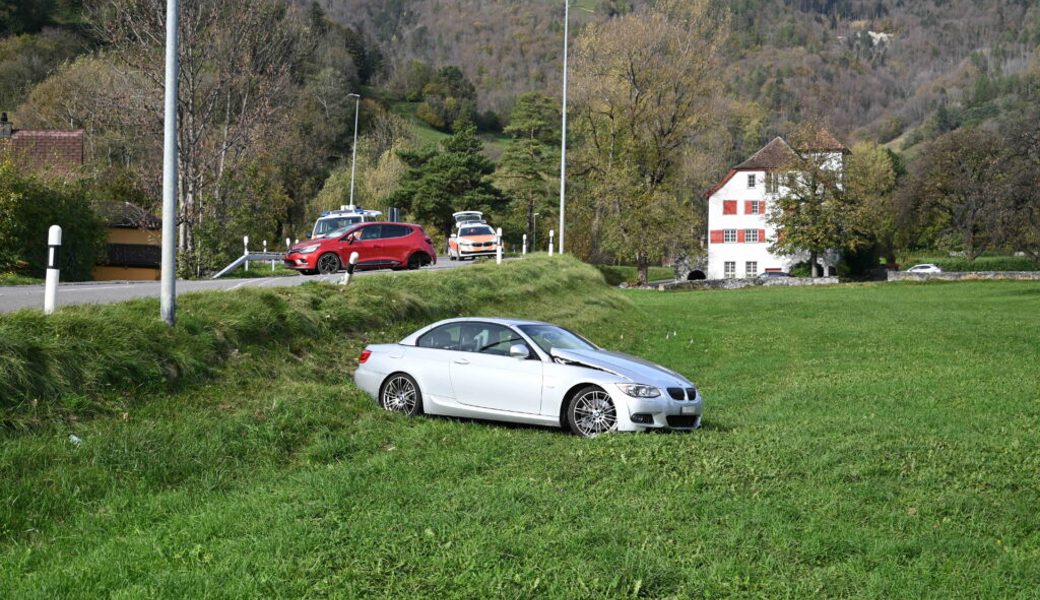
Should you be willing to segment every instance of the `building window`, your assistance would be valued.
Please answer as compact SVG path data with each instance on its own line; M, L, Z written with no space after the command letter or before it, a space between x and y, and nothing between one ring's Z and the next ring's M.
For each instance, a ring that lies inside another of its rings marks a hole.
M724 264L724 277L728 279L735 278L736 268L736 261L725 261Z
M748 175L748 188L753 190L756 186L756 174L752 173Z
M746 265L746 272L745 270L746 277L750 278L757 277L758 273L757 261L749 261L745 263Z
M723 215L733 215L737 214L737 200L723 200Z
M746 201L745 212L747 214L754 214L756 215L764 213L764 209L765 203L762 201Z
M779 193L780 177L779 173L767 172L765 178L765 188L767 193Z
M724 232L724 243L735 243L738 241L737 236L737 230L733 229L725 229Z
M744 239L745 243L759 243L759 230L755 229L747 229L744 233Z

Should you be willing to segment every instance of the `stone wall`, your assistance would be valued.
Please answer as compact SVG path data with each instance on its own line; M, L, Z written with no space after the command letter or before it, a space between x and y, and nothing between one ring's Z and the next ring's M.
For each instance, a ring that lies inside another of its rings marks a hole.
M900 271L889 271L887 277L888 281L929 281L933 280L944 281L985 280L1027 280L1040 281L1040 271L991 271L969 272L948 272L931 274L925 273L915 273Z
M760 286L781 286L794 287L820 285L833 285L839 283L839 279L835 277L820 277L816 278L800 277L776 277L772 278L742 278L693 281L683 281L662 285L657 289L679 290L726 289L737 289Z

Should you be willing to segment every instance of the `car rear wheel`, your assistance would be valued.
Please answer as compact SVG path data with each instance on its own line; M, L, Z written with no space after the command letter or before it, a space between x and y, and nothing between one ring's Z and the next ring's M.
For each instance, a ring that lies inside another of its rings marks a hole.
M420 252L416 252L409 257L407 265L407 268L411 270L415 270L430 263L428 257L425 253Z
M335 254L330 252L320 256L317 262L317 269L320 274L334 274L340 270L341 264L339 257Z
M580 436L590 438L605 433L617 431L617 413L615 405L609 395L599 387L593 386L588 386L579 390L572 398L568 406L567 418L571 431Z
M384 383L380 395L380 404L385 410L404 413L409 416L414 416L422 412L422 397L418 385L412 377L403 373L397 373L390 376Z

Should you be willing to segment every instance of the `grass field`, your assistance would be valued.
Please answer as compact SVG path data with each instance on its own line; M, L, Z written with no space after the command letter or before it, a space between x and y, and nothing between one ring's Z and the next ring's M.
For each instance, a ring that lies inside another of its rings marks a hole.
M707 398L705 428L688 435L615 435L587 441L552 430L386 414L345 380L344 371L363 343L399 338L412 325L402 324L315 345L307 354L274 349L237 355L210 386L190 386L178 394L134 398L125 415L56 423L0 439L0 588L11 597L485 597L522 598L686 597L1033 598L1040 587L1040 344L1040 285L1027 282L976 282L949 284L896 284L706 292L551 291L489 302L487 311L565 322L605 346L639 354L691 376Z

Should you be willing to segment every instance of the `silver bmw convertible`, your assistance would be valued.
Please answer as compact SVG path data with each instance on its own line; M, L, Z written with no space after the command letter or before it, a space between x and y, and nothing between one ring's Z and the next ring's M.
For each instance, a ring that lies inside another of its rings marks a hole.
M358 386L376 399L384 409L415 415L422 413L568 428L580 436L591 437L612 431L691 430L700 426L703 400L694 384L675 371L632 356L602 349L575 333L549 323L499 318L462 318L441 321L422 328L395 344L370 345L361 353L355 377Z

